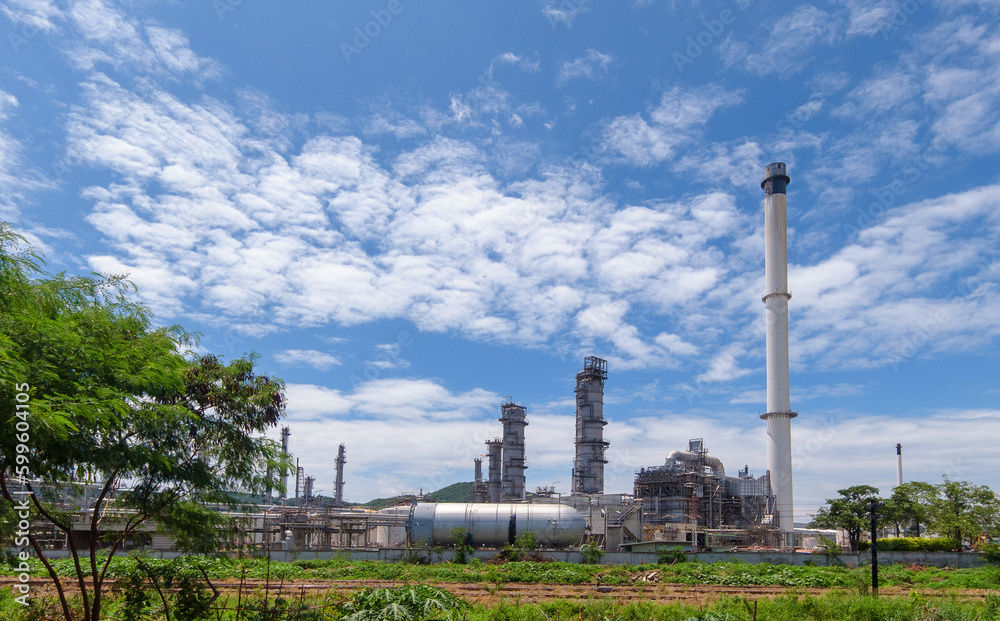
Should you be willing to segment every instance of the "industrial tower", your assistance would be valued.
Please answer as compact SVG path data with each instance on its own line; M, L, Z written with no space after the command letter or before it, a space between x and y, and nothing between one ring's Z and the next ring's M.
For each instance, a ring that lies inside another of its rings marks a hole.
M487 501L490 503L497 503L501 502L503 489L502 474L502 440L496 438L491 440L486 441L487 448L488 476Z
M765 167L765 176L761 186L765 193L764 208L765 232L765 270L766 290L762 300L766 306L766 413L760 416L767 422L767 462L781 530L790 534L794 527L790 420L798 415L790 408L788 332L788 302L791 297L787 284L787 207L786 186L790 182L785 163L777 162Z
M503 425L502 448L502 480L503 486L502 501L516 501L525 499L525 479L524 470L528 467L525 458L525 428L527 424L524 407L509 400L501 406L502 413L499 420Z
M281 430L281 454L283 463L287 461L289 453L289 442L290 430L288 426L283 426ZM282 489L279 497L283 500L287 498L288 476L287 465L282 465L281 476Z
M607 424L603 412L604 385L607 378L607 361L593 356L585 357L584 370L576 375L576 416L575 457L572 475L572 493L585 494L602 494L604 490L604 466L607 462L605 452L609 443L603 439L603 430Z
M483 460L480 456L474 459L474 474L473 497L473 502L478 503L482 503L487 502L488 498L487 488L482 476L482 466Z
M334 500L338 505L343 503L344 473L344 466L346 462L346 444L339 444L338 454L336 460L335 490L334 495Z

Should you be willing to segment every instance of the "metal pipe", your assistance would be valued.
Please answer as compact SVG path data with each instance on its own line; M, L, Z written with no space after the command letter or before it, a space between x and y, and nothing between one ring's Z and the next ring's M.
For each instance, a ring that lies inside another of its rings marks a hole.
M724 467L720 459L716 457L692 452L675 450L668 454L666 461L667 464L672 461L682 461L690 463L701 463L710 467L714 476L720 477L725 477L725 472Z
M798 415L790 409L788 335L788 302L791 297L787 285L787 207L786 186L790 182L784 162L776 162L765 167L765 176L761 186L765 193L764 209L765 221L765 269L766 291L762 299L766 307L766 340L767 412L760 417L767 421L767 461L778 514L778 524L781 530L791 534L794 527L790 420Z

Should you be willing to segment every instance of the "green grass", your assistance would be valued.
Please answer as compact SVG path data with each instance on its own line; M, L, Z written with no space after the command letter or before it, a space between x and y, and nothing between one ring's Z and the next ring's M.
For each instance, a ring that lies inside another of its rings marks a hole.
M517 562L495 565L476 560L464 565L445 563L422 565L376 561L358 561L341 558L267 563L266 559L238 559L188 556L178 561L180 571L193 577L201 576L196 565L200 564L206 567L211 578L239 579L241 575L254 579L263 579L269 575L273 581L313 579L367 580L413 582L479 582L502 583L576 584L596 582L598 575L605 584L624 584L630 581L630 572L659 570L661 581L683 584L710 584L736 586L773 586L813 588L856 587L866 582L871 570L865 566L853 569L841 566L820 567L741 563L737 562L631 566L589 565L559 562L539 563ZM880 586L888 587L1000 589L1000 567L988 566L971 569L923 568L900 565L880 566ZM137 561L130 557L115 557L107 574L112 579L129 575ZM59 575L74 575L73 564L68 558L52 561ZM154 568L171 562L147 557L143 562ZM40 562L32 558L33 575L44 576ZM2 566L0 574L15 574L11 566Z
M649 602L622 604L609 599L555 600L537 604L523 604L517 600L503 600L491 606L467 605L449 594L427 586L414 586L391 589L368 589L355 593L347 600L324 594L277 599L272 596L266 603L259 597L241 600L240 618L276 621L359 621L391 618L400 621L417 621L433 619L462 619L466 621L574 621L581 619L592 621L751 621L754 617L754 600L744 597L725 596L704 605L678 603L660 604ZM1000 621L1000 594L988 595L985 601L965 601L952 597L930 599L917 596L872 598L844 592L834 592L820 596L793 593L772 599L762 598L756 601L756 620L761 621ZM10 594L4 590L0 595L0 618L12 621L33 621L41 618L47 603L35 601L30 610L14 603ZM218 602L229 610L212 611L204 618L219 621L236 621L236 598ZM104 619L123 619L121 599L110 599ZM164 619L162 611L153 603L142 616L150 620Z

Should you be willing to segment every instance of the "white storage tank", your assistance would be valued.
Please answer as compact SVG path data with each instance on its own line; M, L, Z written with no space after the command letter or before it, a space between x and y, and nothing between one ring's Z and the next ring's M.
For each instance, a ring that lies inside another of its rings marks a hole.
M411 544L422 543L433 546L455 544L451 531L453 527L461 527L470 535L472 546L500 547L508 543L513 544L516 538L527 532L534 533L536 543L542 547L568 547L580 542L586 528L586 519L575 509L565 505L553 504L498 503L418 503L411 506L407 526L407 534Z

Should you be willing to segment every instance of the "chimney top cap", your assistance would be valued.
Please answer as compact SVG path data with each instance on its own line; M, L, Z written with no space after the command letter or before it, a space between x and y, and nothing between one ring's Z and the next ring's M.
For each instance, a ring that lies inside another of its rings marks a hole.
M778 178L784 178L786 184L791 182L787 174L786 165L784 162L776 162L765 166L765 174L764 179L761 184L762 189L769 179Z

